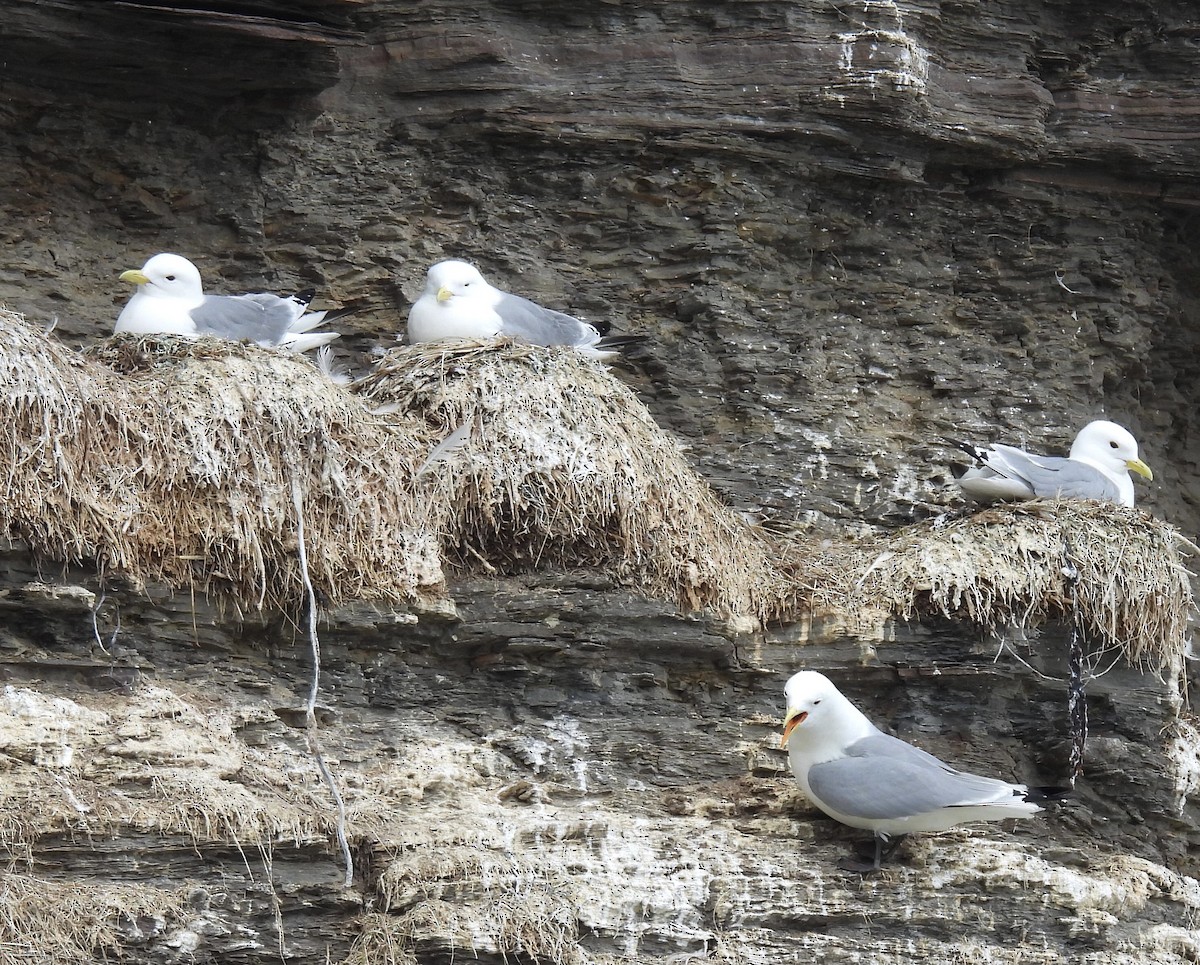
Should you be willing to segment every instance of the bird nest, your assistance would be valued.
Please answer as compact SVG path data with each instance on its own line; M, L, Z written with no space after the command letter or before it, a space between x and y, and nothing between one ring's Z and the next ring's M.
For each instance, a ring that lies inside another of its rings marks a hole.
M39 555L66 562L87 561L97 566L103 578L117 577L140 586L152 582L201 591L253 611L281 605L298 598L306 570L323 597L404 600L442 581L435 538L403 483L411 477L423 445L416 433L376 416L302 359L248 345L118 337L81 356L9 315L0 320L0 376L6 408L0 423L0 461L8 484L0 511L0 527Z
M599 364L568 351L514 344L498 352L495 343L452 349L421 345L396 349L355 389L377 407L419 422L441 441L420 472L427 505L438 507L443 550L451 566L493 573L567 566L600 569L654 597L669 599L685 611L710 610L724 617L760 622L775 614L786 586L772 562L774 546L763 531L724 505L690 466L680 445L657 425L634 393Z
M939 615L992 627L1071 619L1137 661L1164 659L1183 650L1192 600L1175 530L1142 512L1082 502L1038 502L921 524L870 540L819 545L773 535L724 505L690 466L681 445L658 427L635 395L602 366L571 351L519 345L414 346L392 350L360 383L340 386L305 359L255 346L168 338L116 337L81 355L7 313L0 317L0 381L6 388L0 447L8 487L0 511L2 530L42 557L97 565L102 577L207 593L247 611L296 607L308 578L321 601L375 600L399 603L443 592L446 571L487 574L589 568L687 611L707 611L742 629L823 614L865 623Z
M1031 628L1052 621L1074 624L1102 647L1118 647L1130 662L1164 666L1184 650L1193 603L1190 581L1180 550L1197 550L1172 527L1140 510L1086 501L1048 500L996 507L957 518L945 516L878 537L816 551L802 543L792 548L791 557L801 556L818 589L808 601L812 609L872 625L890 618L907 620L933 616L969 622L994 631L1009 627Z
M96 564L103 578L201 591L248 611L295 606L309 578L319 598L329 604L355 599L401 602L442 589L445 567L478 573L591 566L687 610L709 610L723 617L763 619L775 610L769 542L752 525L722 505L630 391L596 363L564 349L481 347L452 352L416 347L396 350L365 380L348 388L337 384L305 359L254 346L209 340L117 336L79 355L7 312L0 320L0 383L7 388L0 451L9 482L0 517L5 532L44 558ZM461 444L445 445L457 431Z

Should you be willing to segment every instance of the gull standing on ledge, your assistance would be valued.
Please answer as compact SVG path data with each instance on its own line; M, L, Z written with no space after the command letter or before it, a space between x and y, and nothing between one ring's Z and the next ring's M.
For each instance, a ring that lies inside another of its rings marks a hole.
M1152 481L1152 469L1139 458L1137 442L1126 429L1110 421L1094 421L1085 426L1076 436L1068 457L1038 456L1012 446L997 444L982 449L963 443L954 443L982 464L969 470L956 481L964 494L979 503L1042 497L1061 497L1103 500L1130 507L1136 502L1130 470Z
M1047 794L1018 785L959 771L917 747L879 731L822 673L803 670L790 678L785 687L786 709L781 745L787 748L791 770L808 798L825 814L846 825L875 832L874 864L846 862L841 867L860 872L876 870L907 833L940 831L966 822L1029 817L1042 809L1030 799L1045 799Z
M603 336L594 326L570 315L545 308L525 298L504 292L490 285L473 265L459 260L445 260L428 269L426 287L410 310L407 329L407 342L414 344L451 339L484 339L500 336L507 336L526 343L545 346L570 346L591 357L608 358L622 347L642 340L641 336Z
M343 316L348 312L306 311L314 292L307 291L288 297L267 293L236 295L204 295L200 272L187 258L162 252L150 258L140 270L128 270L120 275L120 280L138 285L137 289L118 317L113 333L180 335L193 338L207 335L232 340L249 340L265 346L278 346L298 352L324 345L339 337L337 332L310 332L325 320Z

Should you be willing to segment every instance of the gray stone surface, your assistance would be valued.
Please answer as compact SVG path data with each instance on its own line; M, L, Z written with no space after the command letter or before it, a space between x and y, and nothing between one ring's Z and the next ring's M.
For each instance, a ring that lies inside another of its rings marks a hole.
M410 961L367 951L381 933L418 960L657 961L688 955L720 961L829 960L941 961L977 954L993 961L1187 962L1195 952L1197 802L1195 730L1181 720L1173 685L1120 667L1090 686L1092 725L1087 772L1072 800L1030 821L914 838L885 873L868 880L835 867L865 837L819 815L796 790L777 745L783 680L798 665L821 667L888 729L964 766L1050 785L1064 780L1067 752L1063 682L1065 640L1052 632L996 659L995 644L952 625L888 627L888 639L782 632L731 642L708 626L594 582L563 578L459 584L457 614L402 614L352 607L332 613L322 627L323 680L319 736L347 803L358 881L347 891L330 837L334 809L308 756L302 725L311 661L305 641L281 626L231 625L185 599L120 599L121 632L112 639L118 599L100 605L97 622L108 652L96 645L88 594L21 588L22 563L7 558L1 742L9 775L1 805L18 875L85 888L161 887L161 919L135 933L123 920L123 954L136 961L210 961L325 960ZM12 824L23 797L33 807L19 844Z
M116 275L162 249L191 256L214 290L317 287L326 303L354 306L338 354L356 368L399 331L429 263L447 255L474 259L498 285L653 341L620 370L732 505L785 523L807 519L836 537L863 526L896 526L950 506L947 436L1064 448L1080 424L1103 414L1130 427L1157 476L1139 502L1189 532L1197 530L1196 321L1198 21L1190 3L608 3L257 2L184 6L7 0L0 18L0 302L82 345L107 333L126 295ZM342 889L329 802L300 729L311 661L295 614L243 625L186 596L110 594L92 627L93 577L34 570L10 553L1 597L0 839L12 858L0 923L0 960L24 963L123 956L129 961L680 961L775 961L1182 962L1200 958L1196 730L1172 667L1163 679L1121 665L1092 685L1089 766L1074 803L1036 820L914 840L886 874L863 881L833 867L860 836L823 818L801 799L776 748L783 679L799 665L823 668L881 725L963 765L1043 784L1063 780L1066 694L966 626L887 626L850 638L816 622L731 642L714 627L596 581L550 574L454 585L457 614L338 610L323 625L322 744L346 796L358 884ZM1028 663L1061 677L1065 640L1053 631L1017 650ZM62 921L109 923L58 946ZM28 916L52 906L59 929Z
M1011 1L1002 4L712 5L583 3L553 15L539 5L307 4L301 26L120 5L14 3L4 26L9 47L0 207L7 258L0 275L0 301L83 342L107 331L127 293L115 275L162 248L194 257L214 289L317 287L324 297L360 308L342 348L354 362L399 331L429 263L445 255L469 256L507 288L655 340L629 373L658 419L696 444L697 461L735 501L773 516L901 522L945 501L946 433L981 441L1000 434L1056 450L1089 418L1106 414L1135 431L1160 479L1143 500L1193 530L1195 447L1186 413L1194 406L1196 156L1188 106L1196 95L1195 13L1186 5L1137 3L1083 8ZM279 7L246 4L245 13L271 17Z

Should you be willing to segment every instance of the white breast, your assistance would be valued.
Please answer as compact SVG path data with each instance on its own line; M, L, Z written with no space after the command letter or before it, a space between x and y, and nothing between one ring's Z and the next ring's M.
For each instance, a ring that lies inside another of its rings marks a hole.
M501 319L489 305L473 299L469 300L457 296L444 302L438 302L435 295L425 293L415 302L410 312L407 331L408 341L413 344L448 339L480 339L494 337L501 332Z
M156 298L148 296L141 292L136 292L120 313L114 329L114 333L147 334L171 334L195 337L197 333L186 302L173 298Z

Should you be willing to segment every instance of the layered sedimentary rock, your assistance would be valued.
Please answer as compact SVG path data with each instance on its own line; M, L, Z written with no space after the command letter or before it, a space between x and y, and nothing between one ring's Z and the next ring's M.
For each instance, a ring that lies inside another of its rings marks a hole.
M105 336L127 294L116 275L164 249L192 257L213 291L318 288L324 304L348 305L339 362L363 373L398 333L432 260L466 256L505 288L651 341L616 370L731 507L786 529L803 520L832 542L933 517L951 507L949 438L1065 449L1078 426L1101 414L1130 427L1157 476L1138 503L1187 533L1196 531L1196 390L1197 18L1189 4L894 3L584 4L337 2L159 5L11 1L3 12L0 128L0 302L75 347ZM797 622L741 636L597 573L453 574L444 603L323 609L318 739L347 804L356 883L344 888L332 804L303 726L312 664L302 610L239 615L185 591L102 584L86 560L68 573L15 547L5 558L1 655L5 877L0 955L14 962L89 960L105 952L135 961L451 961L650 961L685 954L723 961L827 960L1188 961L1197 957L1197 730L1183 697L1188 665L1170 659L1157 673L1123 663L1091 683L1087 768L1073 803L1028 822L915 840L886 874L862 881L833 867L860 835L822 818L797 793L776 745L783 679L800 665L825 669L880 725L970 768L1038 783L1061 783L1067 757L1064 626L1000 643L969 621L847 622L818 606Z

